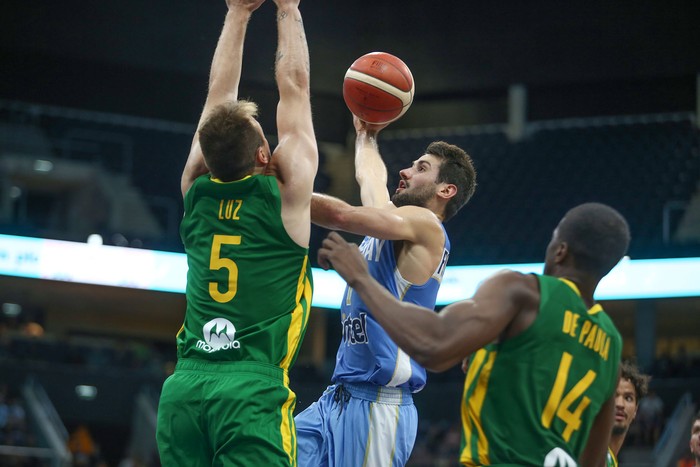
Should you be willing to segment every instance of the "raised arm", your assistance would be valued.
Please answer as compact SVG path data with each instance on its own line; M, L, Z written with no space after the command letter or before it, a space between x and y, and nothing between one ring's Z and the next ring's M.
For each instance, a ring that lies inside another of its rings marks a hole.
M313 223L327 229L336 230L388 240L405 240L413 243L428 244L438 238L443 238L439 219L430 211L426 209L409 205L398 208L387 209L379 207L359 206L353 206L338 198L313 192L311 207L311 218Z
M220 36L216 47L211 65L207 97L197 126L197 130L213 108L224 102L237 100L241 74L243 47L248 22L252 14L265 0L227 0L228 9ZM208 172L199 142L198 131L194 136L189 155L181 179L181 188L183 197L196 178Z
M283 201L282 217L289 233L300 245L310 234L310 219L309 208L314 179L318 166L318 153L312 121L310 98L310 67L307 43L298 0L274 0L277 5L278 48L276 57L275 74L280 96L277 112L278 146L274 149L270 170L279 180Z
M501 334L523 308L532 307L537 299L537 287L534 278L510 271L497 274L488 279L481 285L472 299L453 303L436 314L431 310L409 303L399 301L369 275L366 263L356 246L345 241L333 231L324 241L319 253L319 264L325 268L332 266L360 296L377 320L399 347L423 366L432 371L446 371L476 350L491 342Z
M387 187L388 176L386 166L379 152L377 140L379 132L389 124L376 125L365 123L353 115L353 120L356 131L355 150L355 177L360 189L361 201L363 206L382 208L390 206L390 196Z

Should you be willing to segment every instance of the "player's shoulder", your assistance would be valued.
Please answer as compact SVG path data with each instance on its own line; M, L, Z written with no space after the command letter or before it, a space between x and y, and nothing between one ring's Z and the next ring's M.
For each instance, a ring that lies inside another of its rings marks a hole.
M512 282L518 284L527 284L531 285L537 283L537 275L530 273L525 273L512 269L504 268L493 273L492 278L496 278L501 281L508 282Z
M408 224L415 235L414 243L421 244L432 249L434 248L442 251L446 241L446 233L443 226L442 220L430 209L418 206L403 206L397 209L397 213L402 219L402 221Z
M429 208L415 205L407 205L396 207L391 202L388 206L388 208L395 209L396 214L408 220L413 220L417 222L421 222L427 225L433 225L438 228L442 229L442 222L439 216Z
M493 274L489 279L492 283L506 292L511 296L523 299L537 301L539 300L540 290L537 274L525 273L510 269L503 269Z

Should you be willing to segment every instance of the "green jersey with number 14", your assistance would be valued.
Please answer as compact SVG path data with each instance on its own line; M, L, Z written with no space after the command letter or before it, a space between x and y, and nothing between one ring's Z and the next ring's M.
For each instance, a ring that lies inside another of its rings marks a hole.
M589 431L602 404L612 396L617 384L617 372L621 355L622 339L612 321L599 304L587 309L575 284L567 280L538 274L541 296L538 316L530 327L515 337L502 342L489 344L472 355L465 382L461 413L463 433L460 461L465 465L575 465L585 446Z

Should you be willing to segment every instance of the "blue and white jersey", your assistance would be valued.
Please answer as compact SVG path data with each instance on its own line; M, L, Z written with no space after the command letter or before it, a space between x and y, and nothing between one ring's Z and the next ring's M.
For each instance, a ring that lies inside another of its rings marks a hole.
M337 353L335 369L332 379L333 383L371 383L381 386L408 388L411 392L419 391L426 385L426 370L418 364L399 348L374 319L359 296L353 289L346 287L341 306L342 339ZM393 241L365 237L359 248L368 263L370 274L400 300L413 303L434 310L438 290L444 274L449 255L450 245L449 239L443 225L445 241L442 259L430 279L422 285L413 284L402 277L397 268Z

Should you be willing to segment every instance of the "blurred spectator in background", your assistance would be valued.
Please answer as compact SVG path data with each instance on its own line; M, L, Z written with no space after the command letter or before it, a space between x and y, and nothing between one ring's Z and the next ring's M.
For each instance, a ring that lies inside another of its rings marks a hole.
M677 464L678 467L700 467L700 411L698 411L692 421L691 428L689 445L690 451L689 455L684 456Z
M95 442L89 429L86 425L80 423L69 436L68 444L68 448L73 456L73 467L90 467L100 464L100 455L99 448Z
M691 435L689 444L692 457L693 457L695 462L694 465L696 467L700 467L700 411L698 411L695 416L693 422L691 426Z
M645 445L655 445L660 435L663 423L663 416L664 404L662 400L653 389L650 389L647 395L641 399L638 409L637 418L640 425L642 443Z

